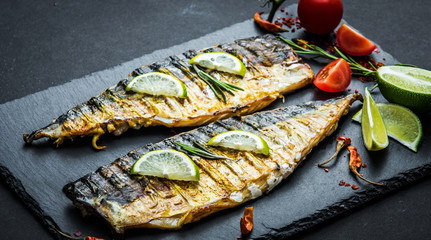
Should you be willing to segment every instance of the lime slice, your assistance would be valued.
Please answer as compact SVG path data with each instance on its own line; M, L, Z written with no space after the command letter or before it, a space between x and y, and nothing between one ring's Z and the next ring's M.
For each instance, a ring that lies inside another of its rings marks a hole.
M431 71L418 68L402 66L384 66L377 69L378 77L378 86L383 95L388 101L402 105L414 110L421 111L427 111L431 110Z
M178 79L172 76L163 73L157 72L152 72L140 75L134 78L127 84L126 89L127 91L131 91L153 95L158 96L167 96L185 98L187 97L187 91L184 84Z
M196 64L202 67L215 70L231 73L242 76L244 76L246 72L246 68L242 61L236 57L228 53L220 52L213 52L207 53L200 54L192 58L189 62L189 64Z
M363 112L361 120L362 124L362 133L365 146L369 151L376 151L381 150L387 147L389 143L387 135L386 129L381 116L378 109L367 88L365 90L364 104L363 102L362 112Z
M247 151L264 154L265 155L269 155L269 149L268 145L264 139L257 135L247 131L237 130L233 130L235 131L230 131L221 133L212 138L208 143L208 145L215 146L219 146L232 149Z
M378 103L376 105L382 117L388 136L396 140L407 147L416 152L419 145L422 139L423 134L422 127L420 120L412 111L405 107L396 104L386 103ZM361 122L362 110L360 110L354 115L352 119L358 122Z
M143 175L160 177L174 180L197 181L200 179L199 170L193 161L185 154L181 152L171 149L161 149L157 150L151 151L145 154L132 166L131 173Z

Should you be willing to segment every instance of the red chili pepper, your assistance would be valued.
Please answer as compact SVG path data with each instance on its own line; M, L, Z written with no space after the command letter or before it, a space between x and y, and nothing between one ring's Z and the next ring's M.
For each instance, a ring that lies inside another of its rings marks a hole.
M361 158L357 151L356 147L352 146L349 146L348 149L350 152L350 156L349 167L352 172L360 178L365 181L369 183L381 186L384 183L379 183L373 182L365 178L358 173L358 169L361 167L362 163Z
M278 25L262 19L261 14L264 12L258 12L254 15L254 19L257 24L261 27L267 31L272 32L284 32L289 30L285 29Z
M343 147L348 146L351 144L351 139L348 137L341 136L337 138L337 146L336 151L332 157L326 161L322 163L318 164L319 167L330 162L331 160L335 158Z
M253 227L253 207L246 207L244 213L244 217L241 218L240 223L241 234L246 234L250 233Z
M359 187L355 185L352 185L352 189L355 190L359 189Z

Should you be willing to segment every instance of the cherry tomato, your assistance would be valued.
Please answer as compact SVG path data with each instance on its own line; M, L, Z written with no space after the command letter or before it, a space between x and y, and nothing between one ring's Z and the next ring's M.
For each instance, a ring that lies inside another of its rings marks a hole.
M298 4L298 16L302 26L309 32L318 35L322 35L330 33L337 27L341 20L343 15L343 6L341 0L300 0Z
M353 56L362 56L370 54L374 50L376 49L376 45L362 35L352 29L345 24L342 24L336 33L337 44L344 52L349 54Z
M350 84L352 76L349 64L344 59L340 58L331 62L318 72L313 82L318 89L328 92L340 92L345 90Z

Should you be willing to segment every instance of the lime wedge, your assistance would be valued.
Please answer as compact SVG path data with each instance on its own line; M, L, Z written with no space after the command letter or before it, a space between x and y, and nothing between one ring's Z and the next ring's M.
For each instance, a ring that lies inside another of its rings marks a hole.
M396 103L407 107L413 110L422 111L427 111L431 110L431 71L418 68L402 66L384 66L377 69L378 77L378 86L384 97L390 102Z
M422 127L420 120L412 111L405 107L396 104L386 103L377 103L376 105L382 117L388 136L396 140L407 147L416 152L419 145L422 139L423 134ZM361 122L362 110L360 110L352 118L354 121Z
M212 138L207 144L211 146L219 146L232 149L247 151L264 154L265 155L269 155L269 149L268 145L264 139L257 135L247 131L237 130L233 130L235 131L230 131L221 133Z
M381 150L387 147L389 143L387 135L386 129L381 116L378 109L367 88L365 90L364 104L363 102L362 112L363 112L361 120L362 124L362 133L365 146L369 151L376 151Z
M222 52L213 52L207 53L200 54L192 58L189 62L189 64L196 64L202 67L215 70L231 73L242 76L244 76L246 72L246 68L242 61L236 57L228 53Z
M131 173L149 176L153 176L165 178L174 180L195 181L199 181L200 177L198 168L192 160L185 154L181 152L171 149L161 149L157 150L151 151L145 154L132 166Z
M178 79L172 76L163 73L157 72L152 72L140 75L134 78L127 84L126 89L127 91L131 91L153 95L158 96L165 96L185 98L187 97L187 91L184 84Z

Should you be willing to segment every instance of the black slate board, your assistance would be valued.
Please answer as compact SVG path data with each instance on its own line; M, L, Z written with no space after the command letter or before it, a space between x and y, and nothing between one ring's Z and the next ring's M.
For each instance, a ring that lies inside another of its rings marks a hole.
M72 232L78 229L87 235L109 238L109 227L96 218L82 218L80 213L62 193L61 189L66 183L73 181L135 148L150 142L156 142L174 134L169 129L161 127L130 131L119 138L105 137L100 142L109 146L107 150L98 152L91 149L89 138L78 142L64 144L60 149L56 149L45 141L39 141L31 146L24 146L22 139L22 134L43 126L74 105L84 101L124 78L135 68L193 48L198 49L233 40L262 34L250 20L221 30L183 44L155 52L113 68L103 71L0 105L1 154L0 161L2 165L1 172L7 183L14 188L46 226L55 223L64 231ZM255 226L251 238L289 236L353 208L383 194L387 193L430 173L430 149L425 148L429 143L430 129L425 125L423 145L416 154L392 140L388 149L375 153L368 153L363 146L360 134L360 126L349 119L360 107L360 103L355 103L349 115L342 120L338 130L315 148L301 167L269 194L246 204L255 207ZM126 239L173 239L190 237L212 239L229 239L239 236L239 219L243 211L243 206L215 214L199 222L187 225L181 231L133 230L126 233ZM369 178L377 181L384 180L387 186L378 188L363 183L350 174L347 165L347 152L340 156L337 161L330 165L328 173L314 165L330 156L335 149L335 140L338 135L348 135L352 138L368 168L362 169L362 173ZM311 87L287 95L284 103L280 100L270 106L272 108L332 97L336 95L325 94ZM358 89L362 92L365 86L371 87L373 83L362 83L354 79L350 88ZM338 186L339 179L360 186L359 190ZM385 63L390 64L396 61L387 54L382 52L376 56L386 59ZM376 91L373 95L377 102L385 102L384 98ZM322 65L309 61L316 72ZM286 33L288 38L303 34L299 31L294 34ZM429 116L422 116L422 123L429 122ZM187 129L175 129L179 132Z

